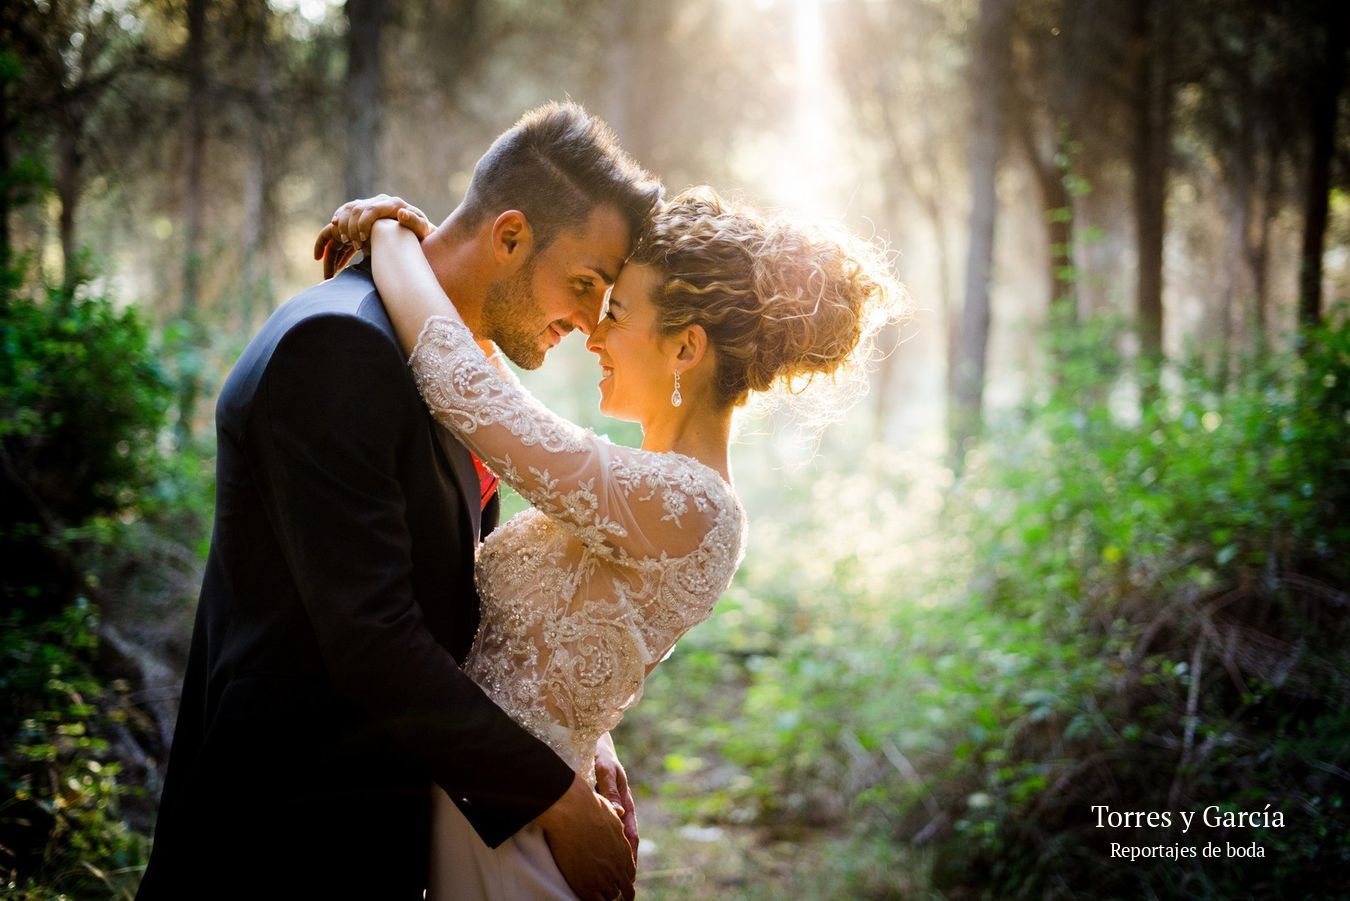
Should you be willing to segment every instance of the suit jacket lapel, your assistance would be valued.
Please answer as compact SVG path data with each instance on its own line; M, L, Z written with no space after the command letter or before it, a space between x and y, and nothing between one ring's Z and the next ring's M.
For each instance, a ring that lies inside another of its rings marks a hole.
M481 500L481 488L471 454L447 429L433 422L431 426L459 485L471 520L475 545L481 532L482 513Z
M448 431L428 416L429 424L439 444L461 490L472 525L473 544L477 544L480 539L482 517L481 488L470 452ZM396 334L378 295L373 289L373 280L368 259L363 259L348 267L349 271L361 273L372 289L361 309L370 321L380 327L397 346Z
M501 500L501 491L499 486L498 490L494 491L482 511L482 525L481 534L483 541L495 530L499 523Z

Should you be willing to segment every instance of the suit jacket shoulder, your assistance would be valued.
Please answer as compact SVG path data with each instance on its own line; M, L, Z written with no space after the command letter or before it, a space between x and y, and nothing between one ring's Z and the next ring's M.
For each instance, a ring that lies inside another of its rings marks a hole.
M313 318L329 316L347 317L379 332L398 350L396 334L380 299L368 267L348 267L336 277L303 291L277 309L269 318L241 355L223 387L217 409L217 425L234 434L244 423L258 386L277 347L292 330Z

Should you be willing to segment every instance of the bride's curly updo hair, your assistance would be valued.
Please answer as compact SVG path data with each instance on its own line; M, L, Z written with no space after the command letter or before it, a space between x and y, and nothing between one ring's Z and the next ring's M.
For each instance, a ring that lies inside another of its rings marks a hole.
M803 224L780 217L766 217L745 206L723 199L707 186L689 189L659 207L637 239L629 262L651 266L663 275L651 299L657 310L656 330L666 335L696 324L703 327L716 354L715 399L719 406L740 406L752 392L784 391L796 394L822 375L838 383L840 375L862 375L860 364L871 354L871 340L882 326L904 316L903 291L892 275L882 247L826 224Z

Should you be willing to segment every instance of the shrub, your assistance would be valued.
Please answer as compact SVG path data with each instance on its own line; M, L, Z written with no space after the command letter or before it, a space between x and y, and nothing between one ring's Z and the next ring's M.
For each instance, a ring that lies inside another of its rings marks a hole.
M29 624L18 611L9 613L0 629L0 778L6 800L0 803L0 877L18 897L47 898L66 891L74 896L132 897L148 852L148 840L129 829L122 817L121 802L131 791L118 780L122 769L112 740L135 714L127 701L125 683L106 689L94 671L96 613L82 597L52 619Z
M44 285L11 269L4 274L0 305L0 568L0 788L0 877L22 896L47 898L58 892L131 896L147 842L124 822L127 800L149 803L125 785L127 760L134 761L133 779L146 776L145 741L157 752L158 732L129 700L129 684L109 677L98 637L100 607L108 590L127 605L122 587L150 577L140 571L155 567L152 581L165 582L159 561L144 548L167 545L147 532L146 517L163 527L176 522L183 537L198 534L206 482L192 457L168 460L160 444L173 387L156 364L149 333L132 306L121 310L110 298Z
M1054 335L1057 368L1040 394L993 429L945 500L938 528L922 513L942 476L879 453L864 461L843 456L780 485L780 515L752 522L748 558L713 621L692 632L656 673L619 739L640 782L654 782L687 818L757 824L777 832L822 826L852 834L868 848L889 840L947 896L988 893L995 897L1282 894L1332 897L1350 858L1344 781L1350 674L1346 629L1348 518L1346 439L1350 413L1350 333L1338 326L1309 336L1302 353L1249 364L1247 378L1222 391L1195 365L1169 371L1163 403L1141 413L1131 410L1128 372L1112 354L1114 325L1091 322L1075 333ZM1092 804L1128 810L1265 809L1284 811L1286 829L1134 833L1093 828ZM1254 860L1120 862L1107 857L1107 843L1187 843L1197 841L1260 842L1267 856ZM903 895L914 888L914 872L849 874L873 896Z
M952 524L985 567L973 580L974 596L989 608L1037 625L1046 638L1083 647L1080 666L1033 730L1016 720L999 741L982 743L966 778L978 784L938 863L940 883L981 886L1007 897L1051 896L1089 889L1102 894L1185 894L1217 898L1250 891L1332 897L1350 859L1342 773L1350 764L1345 706L1350 699L1350 657L1346 650L1347 559L1338 550L1350 545L1345 447L1350 417L1350 332L1338 325L1306 336L1302 353L1250 364L1243 382L1222 393L1197 366L1179 366L1163 402L1137 416L1125 415L1071 373L988 444L1000 450L979 460L956 502ZM1286 829L1099 830L1089 810L1094 803L1125 810L1198 812L1212 803L1228 810L1282 810ZM1135 844L1263 844L1267 856L1254 860L1142 860L1126 865L1107 856L1107 841Z

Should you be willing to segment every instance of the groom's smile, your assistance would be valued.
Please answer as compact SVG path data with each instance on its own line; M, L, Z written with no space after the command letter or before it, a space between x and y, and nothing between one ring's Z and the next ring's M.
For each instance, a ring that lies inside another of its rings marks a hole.
M531 370L541 365L546 354L575 329L589 334L595 326L605 294L612 285L630 247L631 232L621 212L611 205L598 205L578 228L565 229L544 247L535 251L519 271L495 285L485 314L491 327L485 336L497 342L504 354L520 367Z

